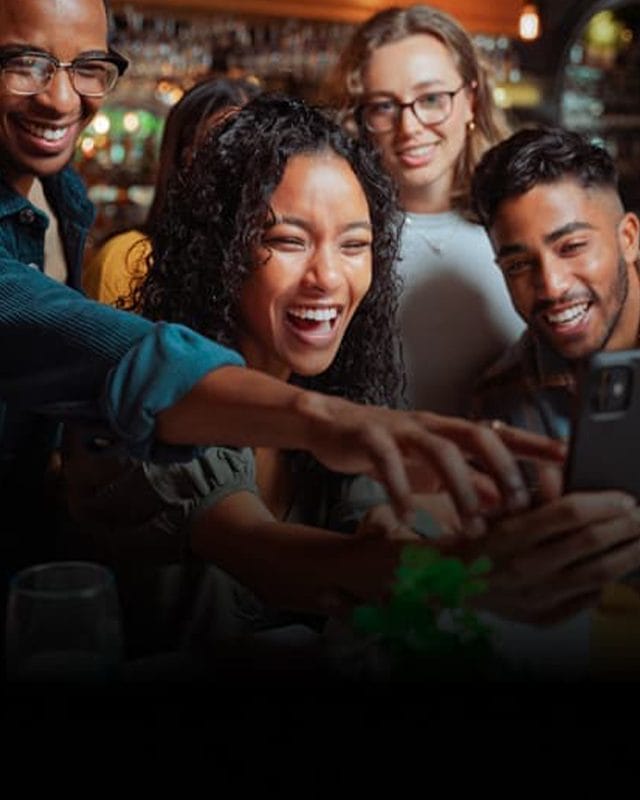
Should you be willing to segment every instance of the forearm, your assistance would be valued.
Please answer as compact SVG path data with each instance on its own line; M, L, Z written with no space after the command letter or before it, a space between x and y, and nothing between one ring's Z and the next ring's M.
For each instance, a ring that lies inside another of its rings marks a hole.
M217 444L231 446L267 446L285 449L309 449L316 424L324 421L329 422L346 401L315 393L307 392L255 370L230 366L226 366L207 374L179 401L159 414L157 420L157 437L167 443Z
M257 496L245 492L229 496L210 509L203 512L194 520L190 534L190 548L195 555L222 568L270 604L291 610L326 613L328 605L334 597L347 598L354 603L377 599L387 591L394 575L402 542L385 540L382 536L368 540L359 536L339 534L326 529L275 521Z
M127 315L88 300L79 293L17 262L3 259L0 253L0 346L2 350L2 368L0 376L0 392L4 398L28 407L57 402L97 401L100 389L108 370L137 342L152 329L151 323L133 315Z
M4 259L0 251L0 346L3 354L0 375L0 397L21 406L63 416L103 417L122 440L135 446L153 437L157 414L185 396L201 378L222 365L243 363L238 355L181 326L153 323L141 317L89 300L79 293L14 260ZM188 425L184 425L177 443L191 445ZM216 439L210 438L203 443L210 444Z
M223 569L270 605L291 610L318 613L326 613L326 598L336 590L338 564L345 558L353 544L347 536L301 525L285 524L274 521L259 523L236 530L219 526L195 532L191 540L191 548L195 555Z

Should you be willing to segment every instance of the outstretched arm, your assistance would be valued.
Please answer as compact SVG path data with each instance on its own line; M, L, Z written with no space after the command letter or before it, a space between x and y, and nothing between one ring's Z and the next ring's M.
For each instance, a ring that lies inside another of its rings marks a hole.
M513 453L518 454L518 438L531 434L515 434L508 448L494 431L478 424L418 413L368 407L294 388L258 372L225 365L242 363L240 357L182 326L151 323L139 317L94 302L18 262L2 258L0 273L0 349L3 353L0 374L0 396L29 408L57 415L107 420L113 433L139 458L151 458L157 440L172 444L268 445L310 450L324 465L339 471L370 474L385 483L397 512L403 515L411 511L411 488L424 491L449 490L469 530L482 530L478 476L466 462L470 454L488 470L483 488L513 507L520 507L528 501ZM533 448L543 457L558 458L558 444L539 438Z
M481 424L424 412L407 412L355 404L339 398L304 391L252 370L224 367L206 376L179 402L158 416L158 436L168 442L182 442L186 436L194 443L211 442L230 445L253 445L309 450L321 462L334 471L349 473L366 473L384 483L396 511L404 517L413 510L412 491L431 492L448 489L465 523L465 529L481 533L485 526L481 518L483 499L513 509L526 507L529 498L515 457L519 455L561 462L566 452L563 444L506 426L497 431ZM483 474L469 466L468 456L483 466Z
M356 604L382 599L390 589L402 547L409 541L419 541L417 536L399 524L387 506L380 506L368 511L354 536L309 526L276 521L257 495L245 491L232 494L199 514L192 527L190 545L194 554L221 567L271 605L292 610L333 615L347 613Z

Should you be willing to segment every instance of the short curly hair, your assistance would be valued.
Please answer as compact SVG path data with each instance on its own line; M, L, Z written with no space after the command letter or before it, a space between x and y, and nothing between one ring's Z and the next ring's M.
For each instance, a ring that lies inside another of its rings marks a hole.
M487 229L492 226L499 207L505 200L524 194L538 184L555 182L564 178L573 178L584 187L595 186L606 187L616 191L618 187L618 177L614 161L604 148L592 142L581 134L558 127L523 128L486 152L476 168L472 183L472 198L475 212L481 222Z
M355 313L332 365L320 375L310 377L292 376L291 381L303 387L365 403L397 405L404 389L397 324L398 279L393 265L398 251L401 218L391 180L384 172L372 147L349 136L328 113L296 99L266 93L233 113L212 130L200 146L190 167L177 174L168 189L166 203L151 231L152 248L148 274L132 295L134 306L148 318L182 323L227 346L237 349L242 322L239 307L242 286L250 272L261 267L255 263L255 253L262 240L264 229L273 219L269 200L280 182L289 159L295 155L331 151L347 161L359 181L367 199L373 230L373 270L371 286Z

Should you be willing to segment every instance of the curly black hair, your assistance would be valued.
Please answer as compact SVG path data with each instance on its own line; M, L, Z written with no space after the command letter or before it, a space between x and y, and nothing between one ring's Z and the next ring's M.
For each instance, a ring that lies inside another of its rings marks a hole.
M555 182L564 178L573 178L585 187L594 186L607 187L617 191L618 177L614 161L604 149L581 134L558 127L523 128L486 152L476 168L472 183L472 194L474 209L480 221L487 229L492 226L499 206L507 199L524 194L538 184Z
M368 202L373 231L373 272L371 286L353 317L332 365L323 373L314 377L292 376L291 381L303 387L365 403L397 405L404 388L397 323L398 280L394 267L398 247L401 218L392 184L379 162L377 154L367 143L352 139L326 111L309 106L301 100L267 93L255 99L216 126L199 147L191 166L176 175L168 189L166 205L151 230L152 249L148 273L131 298L135 308L150 319L182 323L222 344L237 349L241 325L239 300L243 283L256 266L254 254L262 239L264 230L274 219L269 200L280 182L289 159L294 155L331 151L347 161L360 182Z

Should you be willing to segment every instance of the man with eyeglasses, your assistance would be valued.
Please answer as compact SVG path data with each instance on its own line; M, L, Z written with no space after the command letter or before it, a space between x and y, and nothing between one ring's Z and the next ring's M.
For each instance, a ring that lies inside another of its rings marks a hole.
M6 48L0 57L0 66L2 67L5 87L13 94L22 95L36 95L46 90L59 69L68 69L73 87L80 96L101 98L114 88L119 76L123 74L128 65L126 59L113 51L106 53L100 51L85 53L69 62L62 62L48 53L19 46L14 48Z
M48 555L55 528L51 509L45 502L46 476L60 418L81 418L104 423L106 434L90 444L102 449L117 441L142 458L185 457L193 451L178 444L262 445L308 450L331 469L372 474L383 481L398 512L409 512L411 502L408 466L415 463L421 480L438 476L450 490L465 516L475 517L480 509L471 471L458 448L445 435L484 460L504 496L516 495L522 484L513 458L497 435L466 422L360 406L335 398L309 393L244 368L238 355L181 326L157 324L88 300L69 287L79 287L83 246L94 215L83 186L69 167L77 138L126 67L126 61L108 48L106 8L102 0L1 0L0 9L0 381L0 497L3 513L0 560L7 569ZM502 431L509 444L553 455L547 443Z

